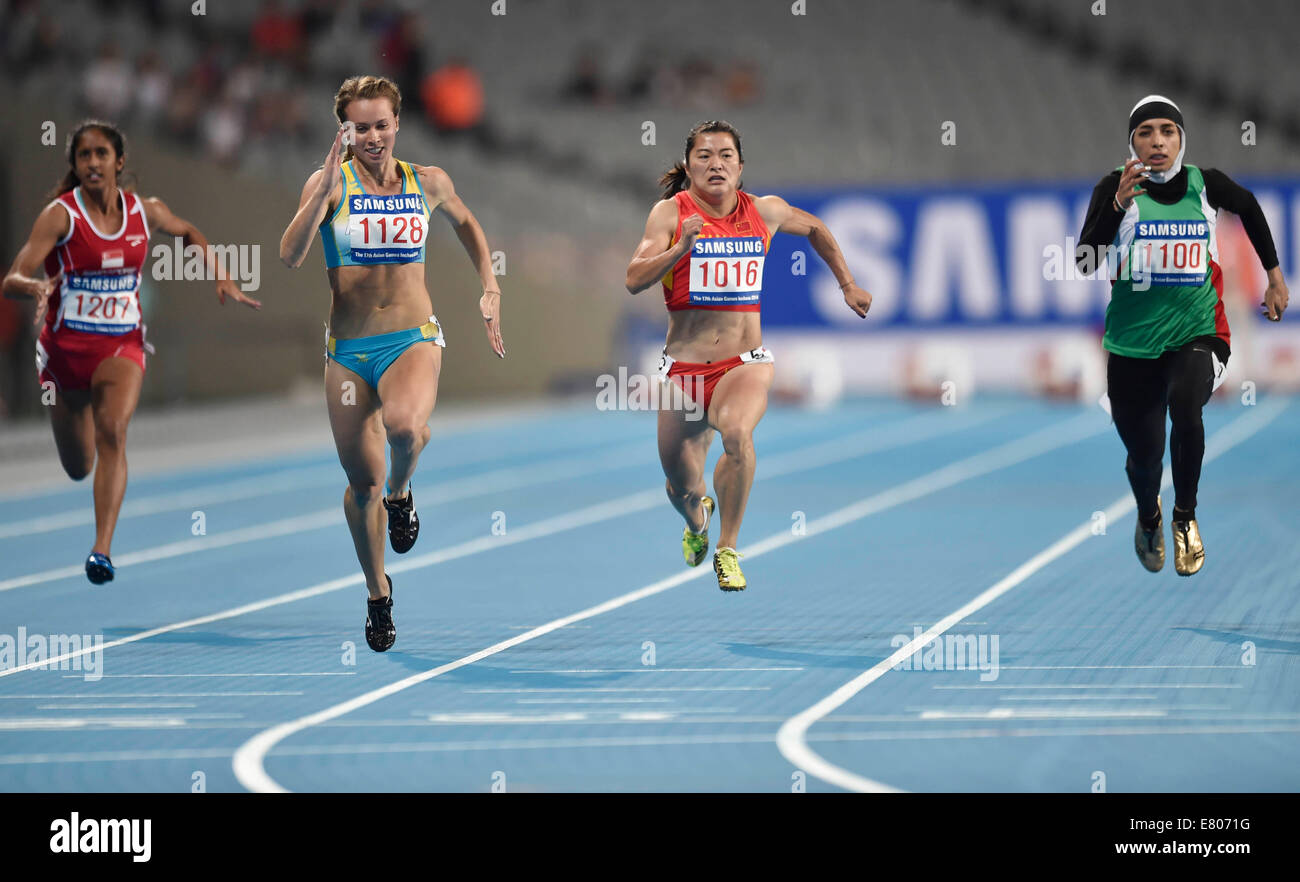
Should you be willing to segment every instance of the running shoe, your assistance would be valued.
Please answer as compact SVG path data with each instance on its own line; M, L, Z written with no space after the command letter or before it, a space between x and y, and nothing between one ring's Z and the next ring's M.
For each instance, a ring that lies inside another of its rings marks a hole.
M86 574L90 582L97 585L112 581L115 575L115 569L109 556L92 551L86 560L85 567Z
M692 532L688 527L683 530L682 546L685 559L689 566L694 567L699 565L706 558L709 546L708 528L714 508L714 500L707 495L701 498L701 505L706 515L704 527L699 533Z
M1160 500L1157 499L1158 518L1154 529L1149 531L1144 528L1140 516L1137 520L1135 535L1135 549L1138 557L1143 566L1150 572L1157 572L1161 570L1165 561L1165 548L1162 527L1162 514Z
M742 556L733 549L729 548L719 548L714 555L714 567L718 580L719 588L724 591L740 591L746 588L747 582L740 568L738 560Z
M391 578L385 574L391 594L380 600L367 600L368 612L365 628L366 641L372 650L378 652L385 652L394 645L396 637L395 625L392 616L393 600L392 602L393 584Z
M402 499L391 501L386 497L382 500L388 514L388 529L391 547L398 554L408 552L418 539L419 527L419 520L413 505L413 491L408 487L407 495Z
M1205 554L1196 519L1182 521L1176 520L1172 522L1172 527L1175 549L1175 569L1179 576L1190 576L1199 571L1204 563Z

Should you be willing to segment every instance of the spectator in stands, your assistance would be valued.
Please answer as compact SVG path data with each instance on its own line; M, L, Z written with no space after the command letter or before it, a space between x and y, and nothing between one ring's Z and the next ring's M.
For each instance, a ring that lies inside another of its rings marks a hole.
M746 106L754 103L761 97L761 80L757 65L751 61L741 61L729 67L723 85L724 101L733 106Z
M431 121L440 134L447 135L478 131L483 124L484 108L483 90L478 74L465 59L457 57L425 78L421 88L421 96L427 118Z
M297 16L284 10L279 0L269 0L253 24L250 35L254 48L268 57L290 58L298 52L302 39L302 30Z
M87 70L84 81L84 100L92 115L112 120L120 118L130 105L132 96L134 78L130 67L123 58L116 44L107 40L101 47L96 59Z
M614 94L607 85L601 70L601 60L599 50L595 45L587 44L579 50L574 69L568 81L561 90L561 97L565 100L585 104L601 106L611 103Z
M380 43L379 51L382 64L404 94L418 94L423 73L429 66L425 57L422 30L422 17L410 12L405 12L390 25Z
M164 66L157 52L150 49L142 55L137 64L133 113L137 119L151 126L161 117L167 106L171 90L171 76Z

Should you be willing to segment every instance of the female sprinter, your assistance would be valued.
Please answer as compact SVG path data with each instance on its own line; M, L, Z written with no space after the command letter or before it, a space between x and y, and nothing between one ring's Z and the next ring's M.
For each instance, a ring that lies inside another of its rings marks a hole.
M126 487L125 436L141 390L148 346L139 301L140 278L148 253L148 240L153 230L184 238L185 246L196 245L208 255L208 241L194 225L173 215L159 199L142 197L119 184L126 157L124 136L113 124L91 121L81 124L69 137L67 174L52 193L53 201L41 212L2 284L5 297L33 297L37 303L37 322L45 321L36 346L39 381L56 389L49 415L62 467L73 480L81 480L94 469L93 493L97 536L84 566L88 579L96 585L113 580L115 573L110 557L112 539ZM209 269L214 275L220 304L228 298L258 309L261 303L244 295L209 255ZM46 278L34 277L43 263Z
M709 552L708 527L714 507L702 475L714 429L722 435L724 451L713 473L722 523L713 565L722 591L742 591L747 584L738 562L736 543L756 464L751 434L765 411L774 369L772 353L762 345L759 317L763 263L772 234L784 232L807 237L839 282L847 305L864 318L871 304L871 295L856 285L834 238L819 218L791 206L778 196L752 197L740 188L743 163L740 134L725 121L708 121L689 132L683 158L660 180L664 195L650 212L645 232L627 270L626 287L633 295L661 280L670 321L659 375L675 381L708 418L695 420L687 409L661 408L658 418L658 445L670 501L686 521L682 549L688 565L697 566Z
M1076 257L1087 272L1099 266L1099 254L1114 246L1113 283L1102 345L1108 350L1108 393L1115 425L1128 453L1126 471L1137 503L1136 554L1147 571L1160 571L1165 558L1160 497L1166 411L1172 422L1169 439L1175 496L1172 526L1177 574L1187 577L1201 570L1205 555L1195 512L1204 448L1202 409L1219 381L1230 353L1215 232L1217 210L1223 208L1239 216L1269 279L1261 310L1271 321L1279 321L1290 299L1267 222L1254 196L1219 171L1183 164L1186 142L1183 116L1174 102L1153 94L1135 104L1128 121L1130 159L1095 186Z
M392 549L402 554L414 545L419 527L409 483L430 433L427 424L435 404L443 338L424 280L424 258L428 219L436 208L451 222L482 282L480 306L490 344L499 357L505 356L500 327L500 298L484 233L442 169L399 161L393 155L401 105L399 89L387 78L365 76L346 79L335 97L335 113L341 125L323 165L304 185L298 210L281 240L280 258L291 267L301 266L316 231L321 236L332 297L326 345L325 387L329 417L341 464L348 478L344 510L369 593L366 639L373 651L385 652L397 639L392 616L392 583L383 570L385 520ZM385 440L392 452L385 496L379 492L385 478ZM346 156L340 156L347 132L350 141Z

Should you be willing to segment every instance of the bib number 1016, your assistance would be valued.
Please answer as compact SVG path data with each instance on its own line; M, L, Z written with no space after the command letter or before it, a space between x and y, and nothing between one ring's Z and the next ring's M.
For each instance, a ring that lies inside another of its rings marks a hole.
M694 261L693 278L699 280L693 288L700 291L751 290L757 289L761 276L761 263L758 259L736 260L715 259Z

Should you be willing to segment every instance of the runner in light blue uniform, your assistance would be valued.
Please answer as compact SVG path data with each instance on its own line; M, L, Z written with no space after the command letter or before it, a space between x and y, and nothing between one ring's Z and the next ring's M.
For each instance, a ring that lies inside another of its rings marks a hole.
M327 268L395 263L424 263L428 221L431 212L418 176L409 162L394 160L402 176L403 192L397 195L379 196L367 194L350 160L341 166L344 193L336 209L319 227ZM331 358L363 377L371 388L377 391L380 377L407 348L424 339L445 348L445 340L436 317L430 314L429 321L420 327L371 336L340 340L326 333L326 358ZM354 243L352 236L353 224L360 237ZM391 238L402 238L405 242L392 242ZM368 239L377 247L366 247Z
M409 483L430 433L428 423L435 404L444 341L425 282L425 247L432 210L448 218L483 283L479 306L490 345L500 358L505 356L500 329L500 293L492 271L491 252L482 230L442 168L409 164L393 157L402 98L395 84L382 77L365 76L346 79L335 96L334 109L341 126L323 165L305 183L297 212L281 240L280 257L290 268L302 265L317 232L322 240L332 297L326 340L325 392L331 428L348 483L343 508L369 594L365 632L368 645L379 653L391 648L397 636L392 617L392 581L384 571L384 530L394 551L404 553L414 545L420 528Z

